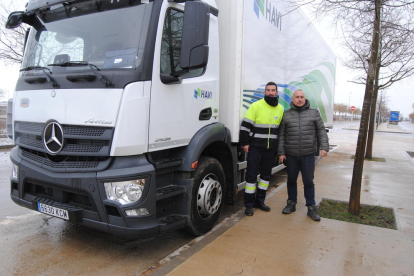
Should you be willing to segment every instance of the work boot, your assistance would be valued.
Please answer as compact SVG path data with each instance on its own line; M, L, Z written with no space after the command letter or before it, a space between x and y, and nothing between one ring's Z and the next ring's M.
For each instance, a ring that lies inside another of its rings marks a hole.
M311 217L312 220L316 221L320 221L320 216L317 210L317 206L313 205L312 206L308 206L308 211L307 215L310 217Z
M271 208L263 203L259 202L256 202L255 207L261 210L266 212L270 212Z
M296 211L296 202L295 202L292 200L287 200L287 206L283 209L282 213L285 214L291 214L291 213Z
M247 216L253 216L254 212L253 207L246 207L245 214Z

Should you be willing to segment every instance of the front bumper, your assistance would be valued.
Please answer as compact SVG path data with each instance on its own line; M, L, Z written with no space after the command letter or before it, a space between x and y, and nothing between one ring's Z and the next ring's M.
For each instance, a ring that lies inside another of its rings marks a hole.
M19 166L19 180L11 179L11 198L18 205L37 211L37 203L40 202L48 205L67 210L69 214L69 220L82 225L120 236L138 238L152 237L159 234L162 227L156 217L156 200L155 169L146 159L144 155L124 157L114 157L110 165L106 170L99 172L71 172L53 172L30 160L22 158L20 147L15 147L10 154L11 161ZM145 178L146 182L142 197L135 203L125 205L106 199L104 182L121 181ZM146 208L149 212L148 216L130 217L126 215L125 210L139 208Z

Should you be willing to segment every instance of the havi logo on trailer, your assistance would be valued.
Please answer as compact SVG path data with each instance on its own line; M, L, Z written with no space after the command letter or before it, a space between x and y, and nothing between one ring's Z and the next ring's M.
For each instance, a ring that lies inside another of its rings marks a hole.
M264 17L273 25L280 30L281 30L282 22L282 13L277 10L274 5L272 7L272 3L268 0L254 0L254 8L253 6L254 11L259 19L260 19L260 13Z
M194 89L194 95L195 99L202 98L208 99L212 99L212 93L213 92L209 91L202 90L198 88L196 89Z

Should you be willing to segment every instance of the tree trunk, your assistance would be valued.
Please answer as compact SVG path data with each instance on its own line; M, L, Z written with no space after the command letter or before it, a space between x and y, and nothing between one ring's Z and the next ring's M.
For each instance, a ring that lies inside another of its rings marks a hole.
M373 147L373 143L375 130L375 123L376 119L378 120L379 118L376 118L376 110L378 94L379 86L379 81L380 61L380 54L377 63L374 89L372 97L370 114L368 135L367 146L365 156L365 158L372 160Z
M379 28L380 24L381 6L381 0L375 0L375 16L373 30L373 37L372 48L366 84L364 100L357 145L354 164L349 205L349 212L355 215L359 214L360 208L360 197L362 177L365 149L366 147L368 124L370 109L374 87L375 76L378 60L379 38L380 29Z

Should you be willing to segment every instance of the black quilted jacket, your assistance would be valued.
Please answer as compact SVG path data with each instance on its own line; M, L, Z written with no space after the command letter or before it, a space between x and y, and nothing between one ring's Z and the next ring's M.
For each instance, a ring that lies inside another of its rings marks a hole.
M289 155L299 157L314 154L318 155L318 144L321 150L329 151L329 146L328 139L323 121L318 110L310 107L310 103L307 99L304 106L300 108L295 106L293 102L290 104L291 108L285 111L279 130L279 136L278 155Z

